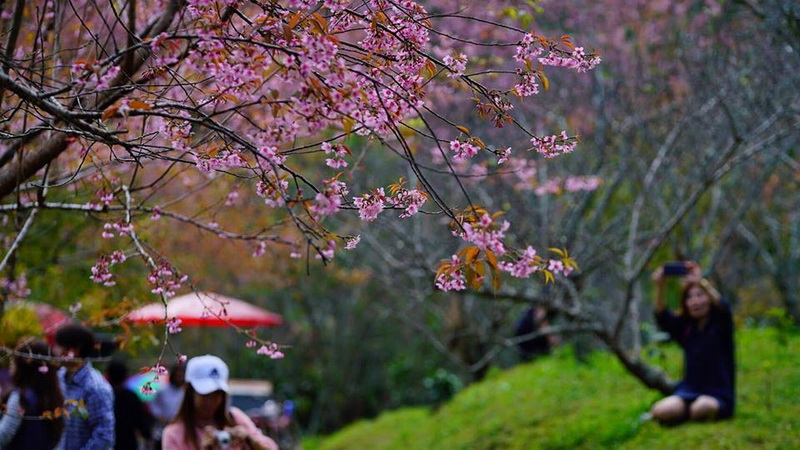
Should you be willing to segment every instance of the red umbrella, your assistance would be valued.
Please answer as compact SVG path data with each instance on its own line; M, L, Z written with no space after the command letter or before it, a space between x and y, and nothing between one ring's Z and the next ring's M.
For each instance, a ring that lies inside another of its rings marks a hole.
M223 327L229 324L244 327L267 326L276 326L283 323L283 318L279 315L240 300L209 292L187 294L168 301L166 319L179 318L182 326ZM128 319L135 323L144 323L163 322L165 317L164 306L161 302L147 305L132 312L128 315Z

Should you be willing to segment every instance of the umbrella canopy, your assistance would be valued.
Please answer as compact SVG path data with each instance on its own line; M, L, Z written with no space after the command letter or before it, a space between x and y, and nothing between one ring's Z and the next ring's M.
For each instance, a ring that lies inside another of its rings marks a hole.
M67 324L73 319L65 312L48 304L38 302L26 301L21 303L27 304L34 311L46 334L50 334Z
M276 326L283 323L283 318L279 315L240 300L213 293L205 293L201 292L188 294L174 298L167 303L166 316L168 320L174 318L180 319L182 326L217 327L223 327L229 324L244 327L267 326ZM146 323L163 322L165 317L164 305L160 303L154 303L135 310L128 315L128 319L135 323Z

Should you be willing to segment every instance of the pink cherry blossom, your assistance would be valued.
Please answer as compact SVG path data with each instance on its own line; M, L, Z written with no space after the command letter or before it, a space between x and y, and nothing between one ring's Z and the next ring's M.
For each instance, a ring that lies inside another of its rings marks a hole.
M451 291L460 291L466 289L466 278L463 272L459 268L449 273L447 271L441 274L436 278L435 283L436 287L441 290L446 292ZM453 266L457 266L460 264L460 260L457 255L452 255L449 263Z
M315 255L315 259L329 261L333 259L336 246L336 242L332 239L327 241L327 246L321 249L320 252Z
M466 142L462 142L455 140L450 142L450 149L455 153L454 158L456 161L470 159L476 155L480 149L478 146L468 141Z
M264 241L260 241L257 245L255 250L253 251L252 256L255 257L260 257L266 254L267 247L267 243Z
M447 55L443 57L443 62L450 71L447 76L451 78L457 78L463 75L466 69L467 59L468 61L467 55L458 52L455 56L451 55Z
M182 329L179 325L183 322L180 318L174 317L168 320L166 325L167 325L168 330L169 334L176 334L182 331Z
M482 250L489 250L500 256L506 253L506 250L503 241L506 232L510 226L510 222L504 221L498 223L485 213L480 217L478 222L474 223L463 223L463 231L457 231L456 234L466 241L473 243Z
M402 188L396 195L388 200L389 203L397 207L404 208L404 212L399 215L400 218L406 218L415 215L427 200L427 196L422 192L416 189L407 190Z
M274 352L271 348L266 345L262 345L257 351L256 353L260 355L270 355Z
M361 235L356 235L355 237L351 237L346 240L346 242L345 249L350 250L352 250L356 248L361 239Z
M368 221L372 221L376 219L378 215L385 208L385 203L388 199L383 188L378 188L378 189L369 194L364 194L360 197L356 197L352 200L358 209L361 220Z
M577 143L576 139L568 136L565 131L562 131L560 135L555 135L540 137L535 137L531 139L535 151L547 158L551 158L566 153L571 153L574 149Z
M506 262L502 261L498 263L500 270L507 272L513 276L519 278L528 278L531 274L536 272L541 269L539 261L536 260L537 251L530 246L528 246L519 258L513 262Z

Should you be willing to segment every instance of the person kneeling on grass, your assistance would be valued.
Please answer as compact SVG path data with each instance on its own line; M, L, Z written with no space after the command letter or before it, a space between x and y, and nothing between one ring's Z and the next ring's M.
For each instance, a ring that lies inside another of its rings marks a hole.
M729 418L733 415L735 403L735 372L733 324L730 308L708 281L702 278L699 264L687 261L688 273L685 277L682 293L681 309L675 314L666 307L664 300L664 277L663 268L656 269L652 277L657 286L655 313L658 326L684 349L684 376L672 395L655 403L649 413L653 418L665 424L674 424L688 419L697 421Z

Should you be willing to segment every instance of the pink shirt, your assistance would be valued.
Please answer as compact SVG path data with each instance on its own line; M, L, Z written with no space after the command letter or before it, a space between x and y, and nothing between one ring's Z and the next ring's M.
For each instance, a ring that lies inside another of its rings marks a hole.
M250 418L246 414L236 407L231 407L230 412L236 425L244 427L252 439L269 450L279 450L279 448L273 440L267 437L258 429ZM182 422L176 422L165 427L162 437L162 448L165 450L197 450L192 447L190 442L184 442L184 433L185 427ZM196 430L198 438L198 442L202 442L202 429L198 428Z

